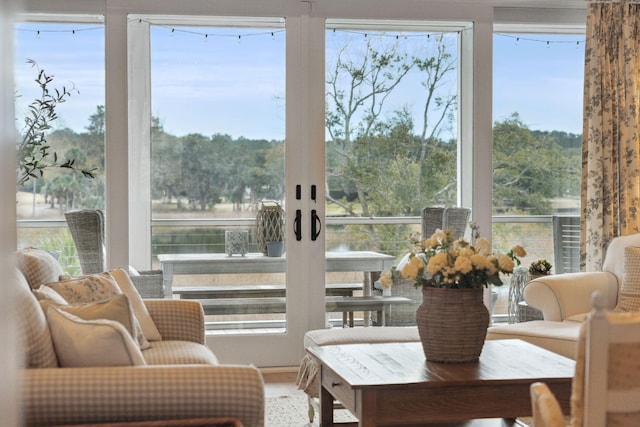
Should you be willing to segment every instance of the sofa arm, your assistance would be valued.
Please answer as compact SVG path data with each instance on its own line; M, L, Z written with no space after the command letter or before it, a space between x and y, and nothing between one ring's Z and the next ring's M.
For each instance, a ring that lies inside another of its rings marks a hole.
M618 283L616 276L607 272L582 272L546 276L535 279L527 284L524 289L524 298L528 305L542 311L544 320L557 321L562 321L572 316L591 312L591 295L596 290L600 290L607 298L609 309L615 307L617 301Z
M246 366L220 365L215 366L172 366L72 368L24 369L23 395L25 426L34 426L151 420L166 420L223 417L239 418L244 427L262 427L264 423L264 386L262 377L257 368Z
M199 301L195 300L148 299L144 302L163 340L177 340L190 341L202 344L205 344L205 335L204 314L202 306Z

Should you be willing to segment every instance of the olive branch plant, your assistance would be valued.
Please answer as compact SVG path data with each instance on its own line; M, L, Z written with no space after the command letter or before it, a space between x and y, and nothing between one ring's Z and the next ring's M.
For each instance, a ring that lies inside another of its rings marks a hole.
M51 129L51 123L58 118L56 108L74 93L80 93L75 87L68 89L64 86L57 88L50 89L55 76L49 75L32 60L27 58L27 63L38 70L35 80L40 89L40 95L30 103L28 108L29 112L24 119L24 125L19 135L17 143L17 185L23 185L31 178L35 179L42 178L46 169L53 168L68 169L78 171L88 178L94 178L94 172L97 168L89 169L84 169L77 166L75 159L59 160L58 154L49 144L47 140L47 131Z

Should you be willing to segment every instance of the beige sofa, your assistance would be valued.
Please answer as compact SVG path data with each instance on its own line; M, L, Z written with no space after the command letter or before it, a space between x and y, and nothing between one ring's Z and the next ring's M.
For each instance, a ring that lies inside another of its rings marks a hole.
M614 309L618 300L618 292L622 283L625 266L624 248L628 246L640 246L640 234L614 238L608 245L602 272L587 272L552 275L533 280L524 288L524 298L528 305L541 311L544 319L513 324L497 324L488 329L487 339L503 339L518 338L571 358L575 358L580 327L585 316L591 309L591 297L594 291L598 290L606 297L608 309Z
M55 288L61 269L53 257L42 251L27 249L19 252L16 290L17 310L25 352L25 365L22 391L24 424L28 426L87 424L134 422L172 420L173 425L191 425L189 420L206 419L201 425L229 425L230 420L246 427L264 426L264 385L260 371L256 367L219 364L214 353L204 343L204 315L200 302L184 300L142 300L130 283L125 270L115 270L106 275L114 278L129 303L128 312L140 322L115 322L102 319L88 320L67 314L61 316L62 308L57 304L53 310L47 296L49 287L40 287L44 282ZM90 340L103 333L106 338L91 343L94 347L82 347L84 339ZM91 366L81 357L103 359L98 366ZM70 281L56 292L67 291L79 281ZM94 304L109 304L114 300L126 300L118 296ZM106 342L110 343L105 351L94 350ZM125 324L138 332L127 334ZM94 303L73 305L81 309ZM68 323L82 329L67 329ZM138 346L139 341L147 344Z

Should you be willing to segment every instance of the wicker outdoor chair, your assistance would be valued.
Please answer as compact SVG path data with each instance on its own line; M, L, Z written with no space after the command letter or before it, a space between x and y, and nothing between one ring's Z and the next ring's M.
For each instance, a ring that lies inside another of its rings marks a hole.
M429 237L438 229L442 230L447 229L452 229L454 234L455 239L464 237L471 211L469 208L457 207L444 208L442 207L425 207L422 211L422 236L425 238Z
M394 278L394 283L390 291L394 297L406 297L413 301L408 304L394 304L390 305L385 318L385 326L416 326L416 311L422 302L422 290L414 286L414 281L399 276ZM382 295L382 290L375 288L371 291L373 295ZM382 324L381 319L377 319L377 314L374 314L374 323L378 325Z
M422 236L426 238L431 236L437 230L452 229L455 238L459 238L464 237L471 209L465 208L453 207L449 208L439 207L425 207L422 211ZM394 284L391 290L393 296L400 296L408 298L412 300L412 304L406 304L392 305L389 309L388 315L384 322L388 326L413 326L416 324L415 315L417 309L422 302L422 293L421 289L416 289L413 281L397 276L394 280ZM381 295L383 291L373 288L373 295ZM376 323L380 322L376 318Z
M104 220L104 213L100 210L76 210L65 213L66 220L77 251L81 266L82 274L87 275L106 271ZM143 298L164 298L163 278L161 270L155 270L135 272L130 268L130 278Z

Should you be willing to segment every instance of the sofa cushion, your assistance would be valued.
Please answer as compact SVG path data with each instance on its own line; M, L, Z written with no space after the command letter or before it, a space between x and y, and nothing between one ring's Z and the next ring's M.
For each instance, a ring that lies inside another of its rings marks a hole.
M607 248L605 258L603 263L602 270L612 273L617 276L619 283L622 278L625 270L624 253L624 249L628 246L640 246L640 232L625 236L619 236L612 239Z
M122 293L115 280L109 272L100 273L56 282L45 285L61 295L69 304L79 303L90 303L109 299ZM134 324L134 336L142 349L147 349L150 345L136 316Z
M33 293L39 301L49 301L58 304L63 305L68 304L66 300L59 294L51 288L44 285L38 288L33 290Z
M58 261L48 252L32 247L20 249L17 253L17 263L18 267L23 274L27 282L32 289L36 289L42 284L57 281L59 276L65 273L64 272Z
M552 321L537 320L513 324L497 324L488 328L487 339L520 339L572 359L575 359L577 344L581 322L569 321L558 322Z
M586 313L581 313L570 316L564 319L566 321L582 322L586 319L589 314L588 312Z
M152 343L152 347L143 352L143 356L148 365L187 364L205 364L216 365L219 363L214 353L207 347L201 344L189 341L182 341L165 340Z
M123 268L119 268L103 273L99 273L98 276L108 274L115 284L118 289L118 293L122 292L129 297L130 303L136 317L142 329L143 334L147 340L152 341L162 340L162 337L149 313L147 308L137 290L133 284L127 272ZM59 281L66 282L73 280L77 281L89 277L97 275L92 275L75 278L68 276L61 276Z
M15 271L18 283L16 295L16 307L18 321L19 333L25 352L25 366L28 368L47 368L58 367L58 363L52 342L49 327L46 318L30 288L25 278L19 271Z
M142 328L142 330L146 338L150 341L158 341L163 339L150 315L140 295L133 284L127 272L124 269L120 268L109 271L123 293L128 296L133 310Z
M420 341L417 327L413 326L407 327L361 328L318 329L306 332L304 336L304 348L331 345L366 343L412 342Z
M46 286L51 288L63 297L69 304L80 303L88 303L108 299L120 293L121 293L113 277L107 272L66 280L47 283Z
M85 320L66 312L52 304L47 307L46 315L51 332L51 336L59 363L61 367L129 366L146 364L138 345L122 324L116 321L102 319L94 320Z
M614 311L620 312L635 311L640 311L640 247L630 246L624 247L624 265L625 267L618 295L618 301Z
M149 342L145 339L139 324L132 310L127 296L123 294L119 294L109 299L83 304L56 304L49 301L41 301L40 303L45 312L51 304L63 311L74 315L84 320L93 320L104 319L120 322L143 350L150 347Z

